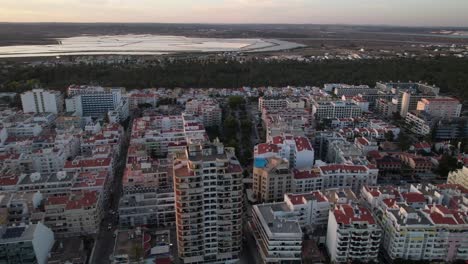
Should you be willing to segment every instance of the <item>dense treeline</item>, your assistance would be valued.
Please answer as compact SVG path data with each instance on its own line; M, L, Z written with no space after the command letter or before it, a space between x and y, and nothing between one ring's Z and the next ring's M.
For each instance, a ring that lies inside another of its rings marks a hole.
M30 88L36 78L44 87L63 89L72 83L81 84L93 83L108 86L123 86L129 88L160 87L224 87L259 86L314 85L319 86L331 82L337 82L374 85L376 81L401 80L423 81L441 86L443 93L454 94L467 102L468 96L468 60L449 57L428 59L398 59L347 61L328 61L313 63L307 63L292 61L275 62L253 61L241 63L229 61L215 62L185 62L179 61L162 63L155 65L136 64L100 65L68 65L29 67L21 66L3 69L0 73L1 91L19 91Z

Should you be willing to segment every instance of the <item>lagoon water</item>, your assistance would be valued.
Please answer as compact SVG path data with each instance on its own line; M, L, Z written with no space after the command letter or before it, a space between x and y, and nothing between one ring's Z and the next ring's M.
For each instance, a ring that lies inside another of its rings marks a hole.
M113 54L128 55L155 55L184 52L227 52L232 51L251 52L270 51L290 49L301 47L304 45L291 42L283 41L272 39L233 39L211 38L195 38L179 36L147 35L104 35L102 36L81 36L61 39L57 39L58 44L50 45L26 45L6 46L0 47L0 58L17 57L61 56L64 55L109 55Z

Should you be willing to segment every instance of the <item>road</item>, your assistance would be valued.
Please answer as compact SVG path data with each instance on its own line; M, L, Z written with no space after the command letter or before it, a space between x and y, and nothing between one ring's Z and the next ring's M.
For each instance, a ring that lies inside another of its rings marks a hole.
M117 212L120 198L122 191L122 180L125 167L128 148L131 131L132 118L129 123L128 127L124 133L123 140L114 173L114 179L112 183L112 188L107 206L105 206L104 216L97 236L94 248L94 254L89 263L93 264L110 263L109 257L112 255L114 247L115 241L113 234L118 225L118 215L110 213L113 212ZM109 225L113 228L108 229Z

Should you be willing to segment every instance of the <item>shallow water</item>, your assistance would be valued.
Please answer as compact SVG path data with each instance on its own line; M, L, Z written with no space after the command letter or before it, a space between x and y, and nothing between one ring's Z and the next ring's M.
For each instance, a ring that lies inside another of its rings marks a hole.
M302 47L300 44L272 39L232 39L210 38L192 38L180 36L144 35L105 35L101 36L82 36L60 39L57 40L60 44L48 45L26 45L8 46L0 47L0 58L15 57L59 56L60 55L103 55L107 54L132 55L155 55L182 52L212 52L235 51L249 52L281 50Z

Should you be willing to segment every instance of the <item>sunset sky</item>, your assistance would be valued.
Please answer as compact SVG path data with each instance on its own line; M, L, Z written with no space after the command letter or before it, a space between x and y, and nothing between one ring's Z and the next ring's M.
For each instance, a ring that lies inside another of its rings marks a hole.
M196 23L277 23L350 24L379 24L421 26L468 26L468 0L61 0L0 0L0 22L143 22Z

